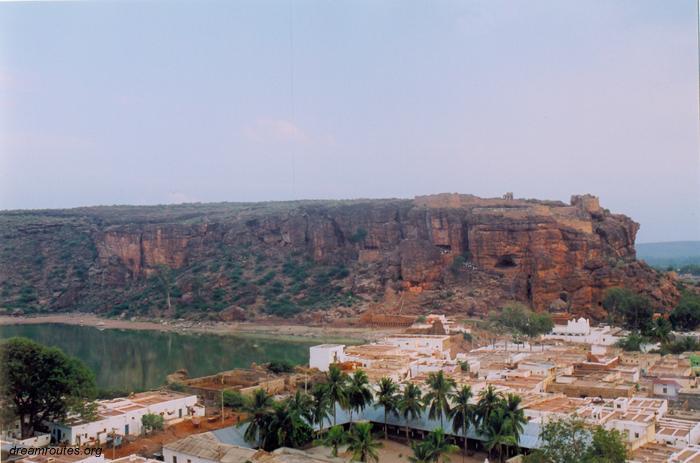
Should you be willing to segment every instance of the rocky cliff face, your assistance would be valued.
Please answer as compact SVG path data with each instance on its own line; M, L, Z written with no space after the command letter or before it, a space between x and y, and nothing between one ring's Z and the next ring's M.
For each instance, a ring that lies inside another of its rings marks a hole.
M623 285L649 294L660 307L673 304L678 296L672 281L635 259L634 241L639 225L627 217L609 213L590 195L572 197L571 203L510 199L484 199L469 195L443 194L406 200L318 201L285 203L221 204L150 207L107 207L52 211L16 211L0 214L3 247L0 262L1 308L31 310L75 309L168 315L236 313L236 317L303 314L315 309L364 306L369 302L393 301L396 294L407 294L413 310L431 310L483 312L507 300L521 300L539 310L565 305L576 311L598 313L605 289Z

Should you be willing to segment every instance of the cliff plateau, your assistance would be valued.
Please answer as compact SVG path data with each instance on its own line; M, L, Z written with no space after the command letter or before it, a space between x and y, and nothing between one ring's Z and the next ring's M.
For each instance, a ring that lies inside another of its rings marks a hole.
M601 302L605 289L620 285L648 294L660 309L673 305L679 297L672 280L636 259L634 244L639 225L625 215L613 214L599 205L598 198L589 195L573 196L570 203L504 198L488 199L458 194L441 194L408 199L196 204L169 206L116 206L34 211L6 211L0 213L0 307L28 312L41 311L82 310L119 315L184 316L220 319L237 319L281 316L320 320L354 314L370 305L405 306L407 312L441 311L450 313L481 314L509 300L520 300L538 310L566 308L574 312L602 316Z

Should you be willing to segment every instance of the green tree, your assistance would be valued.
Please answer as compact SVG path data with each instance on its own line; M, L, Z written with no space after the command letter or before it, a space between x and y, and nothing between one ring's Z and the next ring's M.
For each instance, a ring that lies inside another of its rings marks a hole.
M506 330L507 331L516 335L524 335L528 337L531 343L536 338L551 331L554 325L551 316L547 313L539 313L531 311L525 304L514 302L503 306L500 313L493 312L489 316L491 323Z
M481 429L493 410L497 408L502 398L501 394L497 390L490 384L479 393L479 399L476 405L475 412L475 421L477 428Z
M238 426L249 423L244 433L244 439L248 442L254 445L260 445L263 440L263 432L268 426L271 411L273 404L273 399L264 389L256 389L243 408L247 414L247 418Z
M409 436L409 419L416 419L422 416L425 406L422 400L422 392L418 386L410 382L405 384L403 391L399 398L398 404L398 408L406 423L405 430L407 441L410 441Z
M574 416L566 418L547 422L540 433L541 447L528 461L536 462L543 461L550 463L594 463L598 462L613 463L622 463L626 461L626 448L622 434L616 430L609 431L599 426L594 428L587 426L583 420Z
M506 304L502 307L500 312L493 312L488 315L491 322L501 326L512 332L523 332L528 320L530 311L526 305L518 302L514 302Z
M348 449L352 454L352 461L369 462L379 462L378 449L383 445L375 440L372 434L372 425L368 422L360 422L354 424L351 428L348 437Z
M481 432L486 439L485 446L490 456L495 449L499 457L499 461L503 461L506 455L506 447L517 446L517 441L509 425L506 408L499 403L497 407L490 412L481 427Z
M449 463L450 459L445 454L457 452L459 447L449 443L442 428L438 428L431 432L430 432L422 442L416 446L411 446L414 450L414 457L420 455L424 462L438 462L442 456L442 462ZM416 451L417 447L423 447L423 449L418 451L416 456Z
M530 341L530 347L532 350L532 340L542 335L551 332L554 326L554 323L550 314L546 313L536 313L532 312L529 316L523 331L525 335L527 335Z
M260 429L261 447L267 451L271 451L281 447L299 448L307 444L312 441L313 430L306 420L303 416L303 411L295 404L293 399L288 399L283 401L274 403L271 408L267 410L263 424Z
M626 337L619 340L616 345L621 348L625 351L639 351L642 344L649 342L649 339L644 336L642 336L639 332L633 331Z
M413 451L413 456L409 456L408 458L411 463L432 463L432 450L425 445L421 441L411 442L411 447Z
M319 425L319 431L322 433L324 429L324 421L328 420L330 422L332 405L329 396L327 387L325 383L319 383L312 388L310 408L311 406L312 423Z
M430 391L426 395L424 401L429 408L429 419L440 419L441 429L443 425L443 417L450 414L451 410L449 401L449 397L455 387L455 381L451 378L445 376L443 370L429 373L426 383Z
M521 406L522 398L516 394L508 393L502 403L502 406L504 410L505 421L504 425L508 435L513 437L514 445L517 448L520 438L524 429L524 425L527 423L527 419Z
M147 432L158 430L163 430L164 424L164 419L162 415L149 413L144 415L143 415L141 419L143 428Z
M228 390L223 392L223 401L225 406L235 409L240 409L245 406L246 402L244 397L239 391L235 390Z
M290 373L294 371L294 366L288 362L284 361L272 361L267 365L267 369L272 372L277 374L284 373Z
M657 340L662 342L666 342L669 340L672 329L672 324L667 318L660 317L653 321L651 336Z
M468 448L468 441L467 434L469 426L474 422L474 405L470 403L473 394L470 385L464 385L450 396L452 403L451 418L453 431L458 435L461 431L464 441L464 453Z
M348 406L348 397L347 388L349 377L336 365L330 365L329 370L326 374L325 384L326 384L328 396L332 403L333 411L333 425L336 425L336 416L337 406L340 405L342 409Z
M603 306L608 312L608 316L611 322L617 324L622 324L626 329L637 330L645 334L651 330L653 314L654 311L651 302L648 297L636 293L626 288L611 288L606 291L603 301Z
M700 344L694 338L689 336L683 337L676 337L672 342L666 343L662 345L661 350L662 355L665 355L669 353L674 354L679 354L685 352L691 352L695 351L700 350Z
M397 384L390 377L382 377L378 383L377 402L374 407L382 406L384 413L384 438L388 440L387 419L389 413L396 415L398 415L397 411L398 407L398 393L399 389Z
M687 292L683 292L680 300L678 304L673 310L670 315L670 322L675 329L686 331L691 331L696 329L700 324L700 296Z
M358 369L352 376L347 386L347 407L350 413L350 422L352 422L353 411L360 412L367 406L371 404L373 399L373 395L370 387L368 378L364 370Z
M295 414L303 418L309 423L313 423L314 419L314 415L312 406L313 402L311 396L301 391L296 391L295 395L287 399L287 406L291 414Z
M56 348L49 348L25 338L10 338L0 344L0 403L3 403L3 417L10 420L19 419L22 438L32 437L34 431L41 428L44 421L59 421L96 395L94 374L78 359L68 356Z
M338 457L338 448L347 442L347 434L342 426L337 425L331 427L323 438L316 442L322 445L331 448L331 453L332 457Z
M627 449L625 445L624 438L621 432L615 429L607 430L601 426L597 426L593 432L592 442L589 448L587 461L591 463L597 462L604 463L623 463L627 461Z

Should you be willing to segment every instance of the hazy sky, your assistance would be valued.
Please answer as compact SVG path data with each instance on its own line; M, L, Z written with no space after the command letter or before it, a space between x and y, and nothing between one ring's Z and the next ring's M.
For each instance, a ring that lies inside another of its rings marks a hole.
M698 64L696 2L692 0L614 0L352 1L313 1L189 2L52 2L0 3L0 208L50 208L102 204L138 204L314 198L400 197L439 192L460 192L495 197L512 190L516 196L566 200L574 193L599 194L603 207L629 215L642 224L638 242L700 238L700 173L698 125Z

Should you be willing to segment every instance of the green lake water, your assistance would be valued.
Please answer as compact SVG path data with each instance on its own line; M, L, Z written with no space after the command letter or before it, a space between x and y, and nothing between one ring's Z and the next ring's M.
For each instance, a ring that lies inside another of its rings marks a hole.
M157 387L163 384L167 375L179 369L186 369L191 377L201 376L239 367L248 367L253 362L262 363L274 360L298 364L308 364L309 346L322 342L313 340L301 341L279 340L271 338L206 334L184 334L145 330L99 329L85 325L45 324L0 326L0 339L16 336L26 337L45 345L58 347L68 354L80 359L95 372L98 387L106 389L137 390Z

